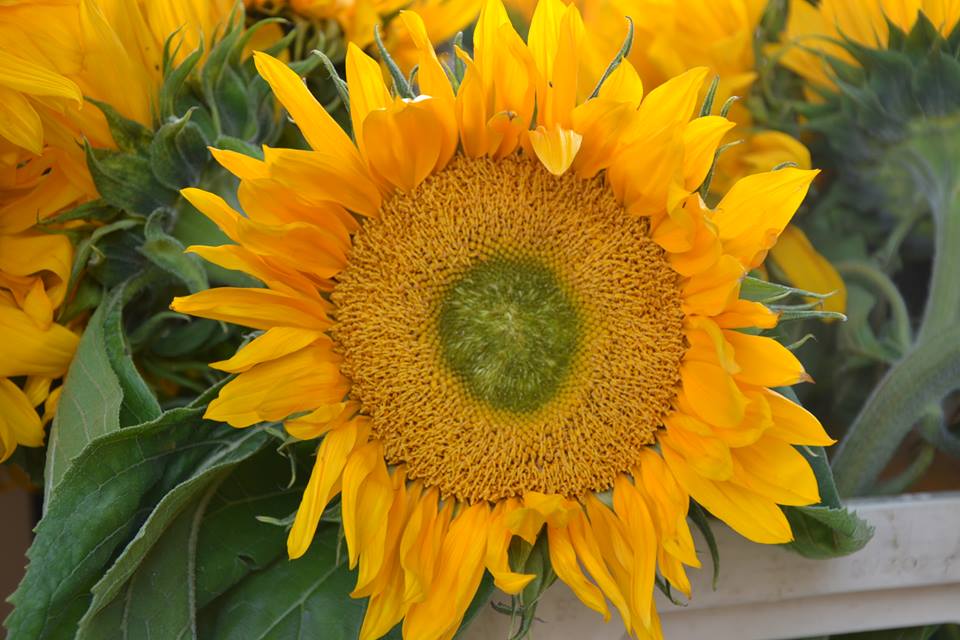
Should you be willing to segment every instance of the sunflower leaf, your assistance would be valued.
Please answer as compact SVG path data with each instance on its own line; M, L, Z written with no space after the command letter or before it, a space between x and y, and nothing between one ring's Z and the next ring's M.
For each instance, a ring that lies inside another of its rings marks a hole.
M707 543L711 558L713 567L712 584L713 589L716 590L718 584L720 568L720 559L718 546L710 524L705 512L699 504L691 499L689 517L701 533Z
M117 430L124 426L154 419L160 414L159 405L146 386L126 352L126 344L121 325L123 304L127 289L123 286L112 292L100 305L88 324L64 383L63 391L48 441L45 487L48 505L73 460L95 438Z
M166 216L164 210L158 210L150 216L144 229L145 241L140 248L140 252L154 264L182 281L192 293L209 288L206 272L195 255L186 253L183 244L163 229L163 221Z
M160 207L172 205L179 196L176 191L165 186L157 180L152 170L149 158L140 153L95 150L88 143L85 148L87 164L94 183L103 200L115 207L130 212L145 215Z
M262 433L251 431L231 454L204 468L166 494L116 561L91 590L94 598L79 626L79 638L125 637L196 637L196 611L255 568L264 566L281 554L285 535L282 531L275 535L253 519L260 508L275 513L292 506L302 487L298 487L295 495L275 492L277 465L268 459L274 455L268 451L257 452L267 442ZM119 601L122 606L126 622L122 627L116 623L114 611ZM165 598L162 609L155 607L158 594ZM241 472L241 465L250 470Z
M11 637L30 639L61 637L64 633L74 629L91 601L91 589L117 554L140 528L145 518L169 491L188 478L234 458L248 455L249 449L264 445L270 437L257 431L237 432L230 428L201 422L199 407L171 410L152 422L108 433L91 441L67 469L57 490L48 494L48 509L37 527L35 540L27 554L30 561L25 577L11 599L16 607L5 623Z
M874 528L856 514L844 508L817 505L804 507L785 507L785 512L794 534L794 541L784 545L789 549L805 557L816 559L824 559L848 555L862 549L873 536Z
M364 609L364 601L349 598L356 577L348 568L345 558L338 556L337 526L322 525L305 557L293 561L281 556L265 569L254 573L212 603L201 614L201 636L212 640L227 639L247 640L273 638L296 637L299 629L310 628L311 621L324 620L323 637L330 640L352 640L358 636Z

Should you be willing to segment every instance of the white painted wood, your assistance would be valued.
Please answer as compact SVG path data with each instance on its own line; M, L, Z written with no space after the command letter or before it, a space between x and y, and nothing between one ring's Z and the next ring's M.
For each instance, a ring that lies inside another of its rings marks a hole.
M960 493L906 495L893 498L853 500L848 505L877 528L874 538L865 549L851 556L824 561L806 559L780 548L751 544L721 524L713 527L720 547L721 573L717 592L711 589L710 557L702 540L696 539L704 569L690 571L694 592L692 602L681 608L658 596L658 604L666 640L774 640L947 622L960 623ZM626 637L619 617L604 625L601 617L582 605L564 585L558 583L544 597L536 613L542 621L533 629L536 640L620 640ZM466 640L505 640L509 619L488 608L467 631Z

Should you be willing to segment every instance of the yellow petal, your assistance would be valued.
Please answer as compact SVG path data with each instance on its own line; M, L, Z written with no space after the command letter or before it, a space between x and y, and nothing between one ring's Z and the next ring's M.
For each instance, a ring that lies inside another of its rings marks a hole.
M332 345L318 343L280 358L259 364L240 374L221 389L218 397L209 404L205 414L206 419L226 422L235 427L245 427L265 420L281 420L294 413L312 409L320 405L341 401L349 388L349 383L340 373L337 355L332 352Z
M776 327L779 315L758 302L739 299L732 303L720 314L713 318L717 325L725 329L732 329L753 327L767 329Z
M386 108L392 100L384 82L380 66L357 45L348 43L345 66L347 79L350 91L350 109L354 135L362 154L366 156L364 129L366 119L371 111Z
M814 446L828 446L836 442L825 431L823 427L815 416L801 406L773 391L767 390L765 394L771 411L773 426L766 432L771 436L792 444Z
M20 93L0 85L0 139L6 139L15 145L23 148L36 155L40 155L43 148L43 126L39 115L29 101Z
M627 532L634 545L629 597L633 614L639 617L644 627L648 628L652 625L651 607L656 566L657 537L655 528L645 501L642 496L626 476L621 475L615 481L613 493L614 511L625 526Z
M683 134L683 141L685 149L684 168L684 177L686 187L691 190L699 189L714 161L716 151L724 137L737 124L719 116L706 116L694 119L686 127Z
M421 601L425 598L433 581L435 568L452 514L453 503L449 501L438 512L439 492L435 487L424 494L415 506L402 537L399 550L400 563L404 573L404 582L405 586L404 599L409 603Z
M232 373L247 371L255 365L284 356L299 350L320 339L324 334L319 331L313 331L295 327L275 327L268 330L241 348L230 359L211 363L209 367Z
M31 447L38 447L43 445L45 435L41 421L26 395L12 382L5 378L0 378L0 430L9 433L12 437L12 441L19 445ZM6 446L0 453L0 457L4 460L13 452L13 447Z
M457 57L464 62L466 67L465 74L456 96L456 115L463 152L468 157L479 157L486 154L488 146L487 139L487 126L486 97L483 86L483 80L477 67L459 47L456 52Z
M700 435L682 428L683 422L669 416L665 421L668 430L659 436L659 441L663 447L669 447L686 460L687 464L703 477L715 480L729 480L733 475L733 461L730 449L723 441L712 436Z
M732 346L740 370L733 375L738 381L759 386L789 386L810 378L805 372L802 365L791 351L772 338L747 334L736 331L724 330L724 335Z
M684 309L689 313L696 313L710 316L719 315L738 299L741 281L745 274L744 268L734 257L727 255L722 255L713 268L703 273L697 274L689 278L682 287Z
M758 543L773 544L789 542L793 537L788 521L775 502L743 487L727 481L715 482L702 477L689 467L687 463L668 448L663 451L665 460L678 481L690 495L694 499L706 508L714 515L746 538Z
M372 441L355 449L351 454L343 471L341 499L341 508L344 537L347 544L350 569L356 567L361 554L370 554L376 559L382 559L385 542L385 523L392 500L393 490L383 457L383 447L379 441Z
M258 329L267 329L284 326L324 331L331 323L327 316L327 305L304 297L266 289L222 287L203 291L184 297L175 297L171 303L172 310L191 315L229 322Z
M573 165L579 175L586 178L592 177L610 164L619 150L624 133L628 130L636 114L635 107L627 103L597 97L574 108L572 121L574 130L581 134L583 139L579 151L573 161Z
M568 531L566 527L549 527L547 532L549 553L551 565L558 578L569 586L576 596L588 607L602 614L605 621L609 621L610 613L603 595L599 588L588 580L580 568Z
M747 400L730 375L718 365L700 361L684 361L681 366L681 378L684 391L694 411L706 422L729 428L737 426L743 418L746 408Z
M733 449L732 452L737 469L732 481L780 504L799 506L818 503L820 499L817 480L807 460L791 445L773 437L765 436L750 446Z
M339 489L342 472L348 458L359 442L361 433L358 428L363 422L355 421L329 433L324 439L317 451L315 463L287 540L288 555L292 560L301 557L307 550L313 538L321 516L326 506Z
M73 251L70 241L65 235L50 233L0 235L0 271L8 275L23 276L40 276L47 299L47 303L57 307L63 302L72 267ZM0 209L0 217L4 213Z
M342 163L352 168L363 166L361 159L349 137L312 95L301 78L283 62L263 52L254 52L254 61L258 72L270 86L278 100L287 110L310 145L315 149L327 151L339 157Z
M656 88L646 96L640 106L636 136L645 139L651 138L669 129L685 125L693 118L701 87L709 71L706 67L695 67L669 80Z
M607 567L605 563L605 559L596 540L596 536L585 514L580 511L573 515L567 530L572 545L580 562L596 583L604 594L617 608L620 612L627 630L631 630L632 624L630 609L624 596Z
M573 130L561 129L559 125L549 130L540 125L535 131L529 131L530 142L537 156L550 173L560 176L571 166L583 140L582 136Z
M403 629L404 637L422 640L439 640L449 638L459 626L482 578L484 569L483 561L489 516L489 509L485 503L479 503L462 509L450 526L443 541L437 572L426 599L412 606L404 620Z
M684 356L684 360L705 362L718 365L731 374L737 373L741 370L734 358L735 354L733 345L726 338L726 334L709 318L693 316L687 318L685 332L689 346Z
M523 574L512 571L509 564L508 552L511 540L513 536L506 525L506 502L501 502L495 509L490 520L484 564L493 577L497 587L507 593L516 595L521 592L536 576L532 574Z
M497 67L500 39L500 28L511 23L501 0L485 0L478 19L474 34L474 54L476 62L478 78L483 94L490 94L498 71Z
M273 290L296 297L301 296L321 302L317 289L332 290L332 281L327 288L316 280L310 278L279 261L266 256L260 256L238 245L227 244L218 246L189 246L187 251L195 254L210 262L226 269L241 271L261 281Z
M382 461L364 481L357 498L358 510L371 509L364 516L362 525L358 522L360 542L359 566L355 588L350 594L354 598L369 596L382 591L393 573L400 573L395 552L407 514L407 502L406 475L403 467L395 469L391 478L384 462ZM386 505L381 513L378 505ZM382 456L382 446L377 451Z
M360 631L358 640L377 640L387 634L395 625L401 621L407 610L404 594L403 572L395 571L383 589L375 593L369 598Z
M301 417L285 421L284 427L291 436L304 440L318 438L329 431L337 429L355 417L360 407L357 403L351 401L333 403L321 406L310 413Z
M369 218L377 216L381 202L381 196L378 188L365 167L344 161L335 153L329 151L325 148L309 151L294 149L264 148L265 160L268 166L271 178L281 185L296 192L300 196L312 202L332 201Z
M748 176L736 182L717 206L713 220L717 227L726 252L738 258L745 267L749 269L759 265L793 216L806 195L809 185L818 172L791 168Z
M620 64L606 79L601 87L598 98L626 103L633 109L638 108L643 98L643 83L633 64L628 59L623 59Z
M235 176L242 179L248 179L265 178L269 176L269 171L266 162L239 152L211 147L207 147L217 162Z
M45 328L38 326L34 319L22 310L0 303L0 334L4 338L0 345L0 378L31 375L51 377L59 377L65 374L75 351L79 340L76 334L59 324L52 324Z
M366 144L365 153L372 169L389 183L406 192L411 191L433 172L436 167L445 163L442 154L445 150L446 131L444 123L434 110L438 106L433 98L425 97L412 102L398 100L388 109L371 111L364 122L363 136Z
M74 81L35 62L12 54L6 51L0 51L0 85L27 95L61 99L71 102L79 108L84 100L80 89Z
M770 255L784 273L791 284L797 288L817 293L834 294L822 301L823 309L827 311L845 312L847 295L844 282L832 264L814 248L802 230L793 225L786 228L770 251Z

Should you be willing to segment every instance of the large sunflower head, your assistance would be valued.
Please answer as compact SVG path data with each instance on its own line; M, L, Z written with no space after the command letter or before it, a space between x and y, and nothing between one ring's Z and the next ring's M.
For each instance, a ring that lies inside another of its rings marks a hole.
M219 288L173 300L177 311L246 325L264 332L216 368L238 374L209 406L206 417L241 427L281 419L292 436L320 440L314 469L287 542L294 559L307 551L325 507L338 493L351 566L360 565L354 597L371 597L360 637L377 639L402 620L405 638L452 638L486 568L502 590L518 594L534 577L507 560L514 537L546 546L554 572L590 607L608 616L608 599L639 636L660 636L652 595L656 571L681 591L690 592L683 565L699 565L686 520L690 496L752 540L775 544L792 538L780 506L817 502L816 478L794 445L830 443L816 418L768 387L792 385L806 376L790 351L754 330L776 325L776 313L738 297L745 272L759 264L795 211L816 172L789 168L742 179L711 210L696 193L731 122L719 116L693 117L707 70L689 70L644 96L636 71L626 60L602 80L579 73L584 28L578 10L557 0L540 1L526 43L515 33L499 0L490 0L480 14L472 56L457 50L457 68L447 77L415 12L400 14L419 49L417 84L386 86L378 64L353 45L345 58L353 136L342 131L285 64L259 53L257 67L313 147L311 151L265 148L262 161L225 150L214 153L239 179L240 214L215 194L187 189L184 196L222 228L235 244L191 249L212 262L256 276L264 288Z

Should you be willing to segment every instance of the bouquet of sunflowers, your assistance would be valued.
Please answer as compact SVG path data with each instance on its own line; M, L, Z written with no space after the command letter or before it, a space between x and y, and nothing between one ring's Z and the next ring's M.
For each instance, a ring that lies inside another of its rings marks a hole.
M826 561L864 548L873 531L842 499L911 489L959 454L960 316L960 5L944 0L574 0L247 0L0 0L0 473L6 489L39 497L32 546L5 625L9 638L358 638L451 639L491 605L510 618L510 638L554 637L535 612L541 596L559 579L601 621L616 613L630 637L663 638L654 595L695 599L686 569L720 566L713 528L727 526L751 541Z

